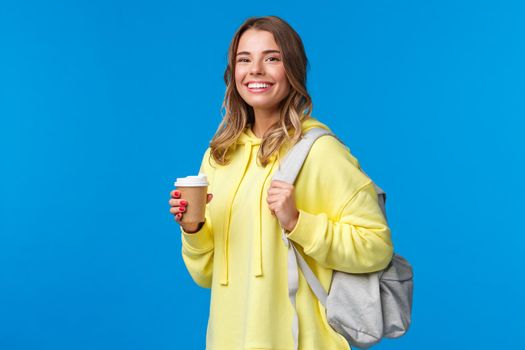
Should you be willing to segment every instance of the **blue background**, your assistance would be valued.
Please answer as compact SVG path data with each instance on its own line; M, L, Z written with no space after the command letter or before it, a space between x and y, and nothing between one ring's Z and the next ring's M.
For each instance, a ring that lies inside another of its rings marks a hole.
M221 121L220 107L224 92L223 76L228 45L236 29L248 16L277 15L288 21L303 38L311 66L307 83L314 102L314 116L329 125L347 144L370 176L388 192L387 206L396 249L413 264L415 271L413 326L404 338L384 341L377 349L463 349L524 348L522 333L525 325L523 197L525 90L525 8L520 1L411 1L236 2L114 1L3 1L0 7L0 349L204 349L210 292L193 283L182 262L179 228L169 213L168 198L174 179L197 171L204 151Z

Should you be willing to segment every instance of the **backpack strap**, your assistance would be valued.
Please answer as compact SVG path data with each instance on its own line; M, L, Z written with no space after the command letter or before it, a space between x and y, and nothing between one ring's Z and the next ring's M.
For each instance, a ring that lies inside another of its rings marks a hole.
M307 281L319 300L326 300L327 295L320 283L291 241L286 236L285 230L281 226L283 243L288 247L288 288L290 301L293 307L294 312L292 322L292 333L294 341L294 349L298 350L298 316L296 308L296 295L298 290L299 280L299 268L303 271L303 275L307 276ZM288 151L286 155L280 163L278 168L271 180L280 180L293 185L315 140L324 135L334 135L327 130L320 128L314 128L303 134L301 139Z
M328 135L336 136L326 129L320 128L313 128L304 134L303 134L301 139L288 151L286 155L280 163L278 168L271 180L278 180L293 184L294 184L296 179L309 152L314 142L321 136Z
M291 240L287 238L285 230L281 226L283 243L288 247L288 281L289 297L294 311L292 327L295 349L298 350L298 319L296 307L296 296L298 289L299 279L298 273L300 268L307 282L311 289L325 309L328 295L319 281ZM334 134L327 130L322 128L313 128L306 132L302 137L287 153L279 165L278 169L271 180L280 180L293 185L303 165L314 142L323 135L331 135L341 142L346 147L343 141ZM373 183L377 193L381 209L386 218L385 206L386 196L385 192L374 183ZM367 176L362 169L359 169Z

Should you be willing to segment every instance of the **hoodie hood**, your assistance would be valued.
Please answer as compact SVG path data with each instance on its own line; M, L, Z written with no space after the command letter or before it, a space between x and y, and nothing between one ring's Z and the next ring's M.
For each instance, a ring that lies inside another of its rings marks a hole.
M236 142L238 144L245 144L249 143L253 146L262 144L262 138L257 137L253 132L250 127L246 127L245 129ZM308 117L302 121L302 132L304 133L309 130L315 127L320 127L325 129L330 130L326 125L316 119L312 117Z
M223 229L226 234L224 235L223 264L222 275L220 276L222 285L228 285L228 264L229 260L228 253L228 242L230 234L230 221L232 204L244 176L250 163L250 158L252 154L252 147L259 147L262 142L262 138L257 137L248 126L239 137L235 144L243 146L243 155L242 166L240 170L240 175L233 177L238 179L233 187L233 193L229 198L227 203L226 218ZM255 232L252 259L252 266L256 277L263 277L262 265L263 254L262 249L262 233L263 227L262 223L263 195L264 186L272 173L276 163L276 155L274 154L265 168L264 179L260 188L255 188L254 195L258 196L257 201L258 205L257 216L255 219L255 226L253 232ZM313 128L318 127L331 131L327 126L311 116L302 121L302 134Z

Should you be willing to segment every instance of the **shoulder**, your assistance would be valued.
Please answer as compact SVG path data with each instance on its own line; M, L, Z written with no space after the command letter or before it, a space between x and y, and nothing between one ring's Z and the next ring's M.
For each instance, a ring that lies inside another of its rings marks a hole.
M203 163L204 161L208 162L212 157L211 156L211 148L209 147L207 147L204 152L202 158Z
M303 166L304 172L319 178L319 181L322 181L324 186L332 187L334 191L344 190L344 192L349 192L353 193L371 181L361 170L358 159L353 155L348 147L339 141L336 137L329 135L324 135L317 139L312 146Z
M207 147L203 154L202 158L200 171L205 172L203 173L209 174L211 171L216 165L215 161L211 155L211 147Z
M357 160L351 153L349 148L338 140L337 138L331 135L325 135L318 138L313 144L310 150L308 157L311 160L315 160L323 162L334 162L340 161L344 159L354 164L354 166L359 167L359 164Z

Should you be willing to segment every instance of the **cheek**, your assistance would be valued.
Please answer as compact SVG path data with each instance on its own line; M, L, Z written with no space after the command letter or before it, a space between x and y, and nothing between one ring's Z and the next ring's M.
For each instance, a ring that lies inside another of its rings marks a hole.
M238 90L239 91L241 91L242 85L244 80L246 76L246 72L241 68L242 69L236 69L234 76L235 83Z
M241 82L241 76L237 70L235 73L234 80L235 78L235 83L238 84Z
M234 78L236 82L241 82L244 75L242 68L236 67L234 73Z
M282 83L283 87L284 87L285 93L286 94L288 93L291 87L286 77L284 77L284 79Z
M279 82L281 86L285 88L287 90L289 87L289 83L283 66L281 69L276 70L274 75L275 79Z
M288 94L291 87L285 75L283 75L283 77L279 79L280 89L282 95L284 96Z

